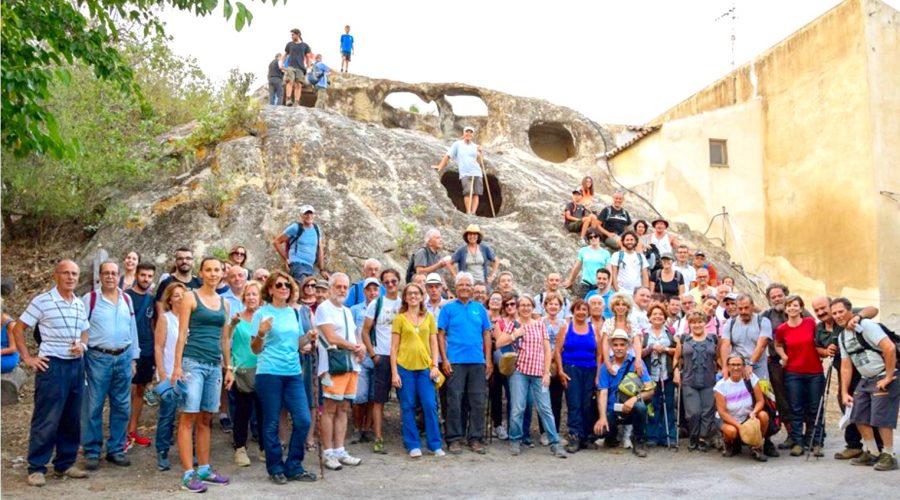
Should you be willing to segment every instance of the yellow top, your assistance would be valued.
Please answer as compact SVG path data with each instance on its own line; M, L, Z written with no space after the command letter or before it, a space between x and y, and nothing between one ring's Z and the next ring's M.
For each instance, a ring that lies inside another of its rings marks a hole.
M403 313L397 313L392 326L392 334L400 336L397 358L397 364L407 370L414 370L431 369L432 363L430 340L432 336L437 334L436 322L432 313L427 312L418 325L414 325Z

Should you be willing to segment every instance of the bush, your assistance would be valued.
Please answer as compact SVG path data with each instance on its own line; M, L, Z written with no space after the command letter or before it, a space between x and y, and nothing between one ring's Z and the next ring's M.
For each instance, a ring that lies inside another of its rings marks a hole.
M251 86L255 78L252 73L241 73L236 69L232 69L224 86L206 109L197 126L188 138L184 140L184 145L194 150L199 150L231 138L239 137L249 134L254 130L260 107L259 101L249 96Z

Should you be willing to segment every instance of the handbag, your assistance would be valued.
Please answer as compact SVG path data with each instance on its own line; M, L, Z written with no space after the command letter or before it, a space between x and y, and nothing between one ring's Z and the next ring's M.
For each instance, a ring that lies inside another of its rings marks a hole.
M250 368L236 368L234 371L234 386L237 391L241 393L251 393L255 392L255 387L256 367Z
M512 344L509 346L514 350L507 352L503 352L501 347L501 352L499 362L499 367L498 369L501 374L508 377L514 373L518 358L518 352ZM511 334L513 330L521 326L519 322L514 320L508 323L508 326L504 333ZM518 342L519 338L515 341Z
M351 355L350 351L333 346L328 343L325 335L321 335L320 337L326 350L328 363L328 373L332 375L338 375L351 372L353 368ZM346 317L346 313L341 305L341 313L343 317L345 328L345 340L349 340L347 333L349 329Z
M764 440L762 435L760 421L755 418L749 418L740 425L739 432L740 438L743 443L753 448L756 448L762 445Z

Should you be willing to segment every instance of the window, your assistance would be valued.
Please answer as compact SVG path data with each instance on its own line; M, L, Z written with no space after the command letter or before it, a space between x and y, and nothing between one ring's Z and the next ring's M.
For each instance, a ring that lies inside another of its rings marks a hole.
M720 139L709 139L709 149L710 167L728 167L727 146L727 141Z

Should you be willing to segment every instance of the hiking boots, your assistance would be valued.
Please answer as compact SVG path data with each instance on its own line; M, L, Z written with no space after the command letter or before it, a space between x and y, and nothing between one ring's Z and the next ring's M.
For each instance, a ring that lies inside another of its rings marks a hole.
M632 450L635 455L640 458L645 458L647 455L647 448L645 442L638 442L633 446Z
M550 450L553 456L557 458L562 458L564 459L568 457L567 453L563 449L559 443L551 445ZM896 460L895 465L896 467Z
M448 450L450 454L458 455L462 453L462 446L460 442L459 441L455 441L448 444Z
M849 460L858 457L863 453L862 449L848 447L841 451L834 454L834 459L839 460Z
M45 474L40 472L35 472L28 475L28 485L36 487L43 487L46 483Z
M751 450L751 455L753 459L759 462L767 462L767 459L763 452L760 448L754 448L752 449Z
M817 458L824 457L824 454L822 450L822 446L818 445L812 447L812 456L817 457Z
M878 458L877 462L874 466L874 470L879 471L883 471L898 470L898 463L897 459L894 455L886 453L881 453Z
M235 465L242 467L247 467L251 465L250 459L247 453L246 447L241 447L234 450L234 461Z
M741 443L736 440L732 443L724 443L723 456L728 457L732 457L737 456L741 454Z
M780 454L777 449L775 445L769 439L765 439L763 446L763 452L765 456L770 457L776 458L780 456Z
M473 441L472 441L470 445L471 451L472 451L478 454L486 454L487 451L484 445L481 441L475 440Z
M75 466L72 466L63 472L56 471L56 475L59 477L66 477L76 479L80 479L87 478L88 474L84 471ZM895 466L896 468L896 461Z
M873 466L878 462L878 458L872 455L868 451L864 451L858 456L850 460L851 465L866 466Z
M565 447L565 451L569 453L574 453L578 452L581 448L580 443L580 439L576 436L570 434L568 438L568 443Z
M804 450L802 446L798 444L795 444L791 447L790 452L790 456L797 457L802 456L804 452Z

